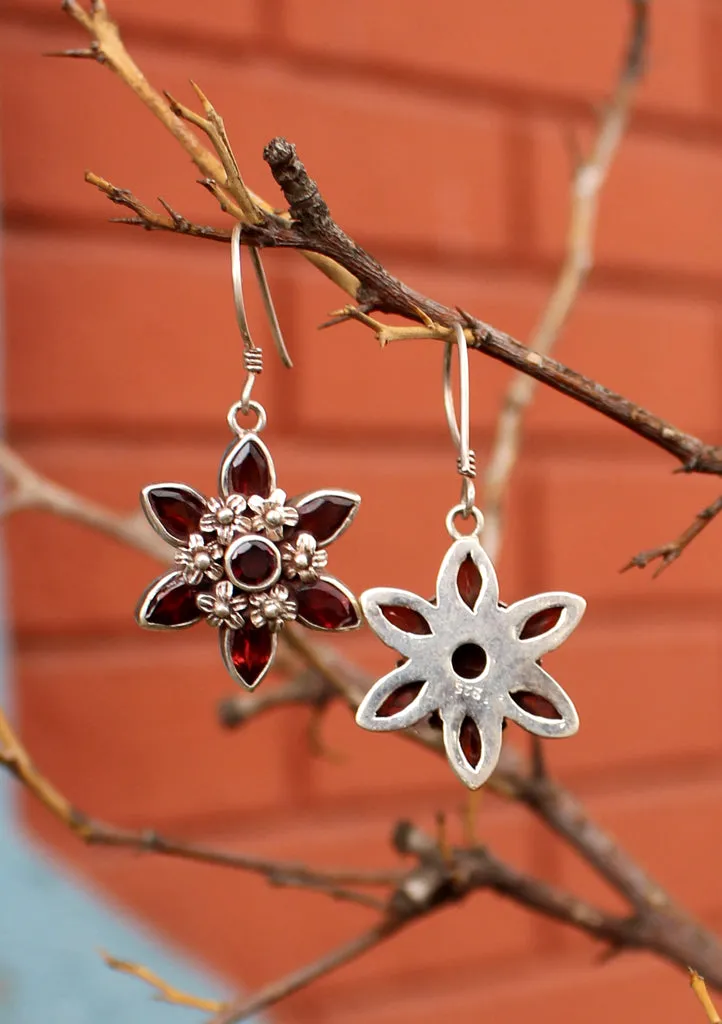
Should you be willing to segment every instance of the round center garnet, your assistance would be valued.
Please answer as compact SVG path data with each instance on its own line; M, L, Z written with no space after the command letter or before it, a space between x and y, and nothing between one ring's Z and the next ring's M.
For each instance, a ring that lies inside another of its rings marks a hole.
M240 538L231 544L226 552L225 563L228 574L233 582L242 589L251 591L266 589L279 578L281 571L281 558L278 549L267 539L258 535L248 535Z
M487 657L485 651L479 645L471 643L465 643L456 648L451 657L452 666L456 674L466 679L475 679L481 675L487 663Z

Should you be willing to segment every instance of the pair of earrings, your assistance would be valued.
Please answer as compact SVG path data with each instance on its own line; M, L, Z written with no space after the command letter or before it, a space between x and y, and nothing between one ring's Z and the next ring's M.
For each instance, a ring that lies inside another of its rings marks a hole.
M474 503L474 454L469 445L469 378L466 340L460 323L454 326L459 363L460 422L457 426L451 383L452 341L446 343L444 354L444 402L449 427L458 452L457 468L462 480L461 501L449 511L445 524L453 542L441 565L433 601L403 590L376 587L361 594L360 604L342 582L327 574L328 547L353 523L361 497L346 490L319 490L291 499L277 485L274 463L259 435L267 422L264 408L250 397L255 380L262 369L262 352L252 341L246 318L242 292L240 225L235 225L231 241L233 291L247 377L241 397L228 412L228 424L237 437L224 454L219 470L218 496L206 497L187 484L163 483L145 487L140 498L149 523L175 550L175 568L152 582L140 600L135 616L142 627L179 630L203 619L218 632L221 656L231 677L250 691L260 683L273 662L279 634L287 622L295 621L314 629L338 632L359 628L364 618L382 642L402 655L397 667L373 685L357 710L356 723L370 731L393 731L440 718L448 761L461 780L473 790L484 784L498 763L506 719L541 737L566 737L578 731L578 716L569 696L541 666L541 658L561 644L577 625L587 605L581 597L565 592L544 593L507 606L500 602L496 572L480 541L484 517ZM272 330L283 361L290 366L258 252L250 250ZM457 523L471 523L471 533L462 533ZM241 419L256 416L254 426L242 426Z

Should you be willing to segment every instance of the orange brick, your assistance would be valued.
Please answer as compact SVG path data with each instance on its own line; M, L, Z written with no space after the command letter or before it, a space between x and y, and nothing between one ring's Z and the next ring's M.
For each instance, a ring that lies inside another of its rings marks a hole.
M498 250L506 238L504 207L503 123L501 116L485 106L470 111L442 98L420 102L404 94L371 85L361 93L355 85L340 83L330 90L326 80L300 80L296 74L260 66L238 67L238 60L208 62L173 58L139 47L135 57L151 79L191 103L187 81L190 71L221 111L248 183L266 192L274 202L282 201L261 158L263 147L272 136L282 134L298 144L300 155L319 182L339 222L353 235L433 246L443 253L452 248ZM5 126L6 198L8 205L47 211L69 208L99 219L107 209L82 181L82 169L88 167L149 201L159 193L189 217L205 221L217 215L210 198L194 183L198 175L178 146L128 92L120 99L121 85L100 69L82 62L52 63L33 56L49 44L40 33L10 31L4 37L3 90L15 100L7 106ZM466 139L464 161L449 161L460 137ZM464 217L449 216L450 194L464 211ZM409 154L423 161L423 174L414 173ZM233 97L253 95L253 104L240 107ZM52 167L37 154L55 152Z
M55 429L59 421L79 429L120 427L147 436L156 430L161 439L180 430L186 432L209 427L223 431L227 408L239 397L244 377L241 339L236 324L231 290L228 247L178 239L163 239L118 226L116 234L101 241L10 232L4 242L8 353L8 412L11 424ZM289 381L272 347L258 290L251 281L247 287L247 313L255 341L268 351L264 372L255 389L273 423L285 403L283 388ZM284 286L272 259L266 261L279 315L284 321Z
M373 449L357 453L352 460L346 451L310 445L275 444L269 439L281 486L291 495L334 485L354 489L362 495L362 507L352 531L331 549L330 570L356 591L385 582L425 593L433 589L439 562L449 543L443 519L458 493L452 458L403 453L404 474L399 473L399 457ZM132 615L138 595L159 569L149 558L118 547L116 543L75 524L34 512L16 516L9 524L14 616L19 628L28 631L136 630ZM22 446L27 460L54 479L114 508L135 508L140 487L155 480L178 479L210 494L227 438L220 435L217 444L174 446L68 445ZM503 564L502 593L513 599L523 587L512 545ZM43 572L44 600L37 600L37 574ZM409 506L409 487L424 499ZM413 515L413 530L404 529L404 516Z
M611 1020L625 1024L648 1016L661 1021L685 1020L696 1011L688 981L682 973L645 955L627 955L601 967L590 952L585 961L570 961L569 957L552 962L541 960L532 965L521 964L487 973L478 971L471 977L456 976L442 989L420 982L415 986L392 993L367 993L353 1001L348 1000L344 1007L328 1006L329 1016L322 1018L324 1024L333 1020L346 1024L397 1024L413 1021L417 1024L429 1024L441 1020L472 1024L480 1018L512 1024L526 1024L531 1011L538 1024L555 1024L561 1019L588 1024L607 1024Z
M271 807L280 815L292 802L293 782L289 776L284 738L290 743L294 732L303 728L302 718L291 710L261 718L250 728L234 736L219 730L215 707L220 698L234 689L220 661L213 636L203 636L204 643L194 636L149 638L131 649L111 643L81 652L39 651L21 653L17 662L22 736L36 761L59 788L88 814L128 825L178 829L174 820L223 815L230 819L246 819L249 812Z
M89 850L56 829L56 823L33 812L32 824L92 882L174 944L184 947L221 973L245 986L258 986L317 957L368 927L375 916L369 910L314 894L284 887L274 888L254 874L191 864L153 855L142 857L95 848ZM489 894L480 893L461 906L453 906L432 916L352 964L315 988L319 996L339 982L355 986L409 984L422 972L434 973L439 965L439 949L444 949L444 967L469 971L489 956L499 963L531 948L533 934L530 915ZM279 816L272 827L236 832L234 839L205 836L203 842L218 848L312 866L368 869L404 866L388 844L393 820L340 817L324 820L323 827L293 824ZM227 939L240 927L248 941L232 942ZM516 825L516 846L523 834Z
M194 45L205 36L214 37L223 33L226 42L246 40L258 31L260 10L255 0L244 0L231 10L202 6L192 0L154 0L152 5L139 0L122 0L121 4L114 4L108 9L124 35L127 28L131 30L126 41L133 52L138 29L150 29L163 32L165 38L193 40ZM15 3L22 13L35 9L46 18L45 31L64 34L70 30L76 37L74 45L81 46L87 38L82 28L57 9L52 10L52 16L48 16L48 6L45 0L7 0L8 14Z
M672 631L664 618L650 625L642 621L607 622L592 607L576 633L559 651L545 659L545 664L573 697L583 723L578 735L569 741L544 744L555 773L568 780L570 772L581 771L595 775L604 764L605 775L644 768L649 772L703 759L719 759L720 749L718 722L722 714L722 696L719 692L721 650L715 624L695 621L694 616L681 629ZM684 680L684 714L677 709L679 680Z
M613 460L600 456L593 460L557 459L539 468L542 490L537 520L544 525L546 541L539 539L537 587L558 586L584 595L590 602L617 599L635 602L640 610L658 606L674 597L713 597L719 593L719 578L714 560L710 558L714 526L691 546L678 561L659 578L653 581L652 569L618 572L634 554L673 539L691 522L696 512L714 499L718 490L714 482L701 477L672 475L673 464L661 456L651 456L647 462Z
M500 83L535 92L552 90L585 97L607 95L611 90L626 41L628 13L623 3L583 7L570 0L557 0L541 5L533 0L509 0L501 6L467 0L454 6L453 16L430 0L420 3L409 0L377 0L330 5L322 0L287 0L286 22L289 39L299 49L324 56L342 56L358 65L371 64L397 70L400 66L425 77L437 75L458 82ZM649 69L639 99L641 105L699 114L706 105L704 69L699 60L705 25L699 3L685 0L662 0L653 11Z
M722 169L722 154L715 148L701 144L684 144L656 137L631 135L624 141L601 197L596 251L598 262L628 268L712 275L718 274L722 263L722 239L710 226L722 222L722 200L717 185ZM547 253L559 254L563 245L568 214L569 156L564 137L557 123L542 121L535 126L535 206L538 212L539 244Z

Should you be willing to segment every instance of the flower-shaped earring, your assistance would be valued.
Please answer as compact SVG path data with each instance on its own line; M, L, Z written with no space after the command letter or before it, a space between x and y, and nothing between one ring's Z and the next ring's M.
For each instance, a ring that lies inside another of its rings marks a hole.
M179 483L163 483L145 487L140 498L149 523L176 551L177 568L153 581L140 599L136 614L139 624L150 629L176 629L191 626L203 618L219 631L221 655L231 676L250 690L262 680L273 660L280 631L287 622L295 621L314 629L338 631L357 628L362 622L357 599L342 583L324 573L328 559L326 548L351 525L361 500L357 494L342 490L318 490L287 501L285 492L277 487L275 469L267 446L257 437L267 421L263 407L250 399L251 386L262 365L259 351L250 340L243 307L240 270L240 226L235 226L231 244L234 292L239 323L244 340L248 377L241 400L232 406L227 421L238 437L224 455L219 472L219 496L207 498L190 486ZM258 419L252 430L240 427L237 417L254 411Z
M502 730L507 719L540 736L551 738L574 735L578 728L578 715L568 695L540 665L540 659L570 636L587 607L582 597L563 592L550 592L521 600L508 607L500 603L496 572L479 539L484 517L474 505L474 458L468 443L468 366L464 331L456 324L456 337L460 360L461 431L457 428L450 388L450 343L446 348L444 368L446 407L453 436L459 445L458 469L463 478L462 501L447 515L447 527L454 541L444 559L438 577L435 601L429 602L408 591L377 587L361 594L361 604L369 625L380 639L403 656L400 665L373 685L358 708L356 722L371 731L390 731L413 726L437 712L443 724L443 740L450 764L463 783L474 790L484 783L497 765L501 750ZM473 533L463 536L455 526L458 517L474 517Z

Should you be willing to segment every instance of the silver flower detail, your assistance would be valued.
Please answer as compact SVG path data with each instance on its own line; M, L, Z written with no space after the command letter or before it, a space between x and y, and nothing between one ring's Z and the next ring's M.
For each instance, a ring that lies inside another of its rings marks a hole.
M281 548L284 573L290 579L298 578L302 583L312 583L318 579L320 571L326 567L328 560L328 553L324 550L318 550L316 538L307 533L301 533L294 543L286 543Z
M199 534L192 534L189 538L188 547L178 550L175 555L175 560L181 567L181 574L185 582L191 585L195 585L201 582L204 576L216 581L220 579L224 574L223 566L217 560L223 557L223 548L215 542L209 543Z
M372 686L358 709L356 720L361 727L376 731L391 731L415 725L436 710L441 715L446 753L454 771L469 788L476 789L487 780L499 761L504 718L542 737L565 737L575 734L579 725L577 713L568 695L539 664L540 658L560 645L578 624L587 605L583 598L566 592L549 592L521 600L508 607L499 604L497 575L489 558L475 537L455 541L445 556L438 576L436 598L433 604L407 591L379 587L361 594L361 605L370 626L383 642L400 653L406 661Z
M251 521L251 527L255 532L264 533L270 540L282 540L284 527L295 525L299 519L299 513L297 508L290 506L286 506L286 493L280 489L274 489L267 499L255 494L248 499L248 506L255 514Z
M224 580L216 584L211 593L201 593L196 598L197 607L206 614L208 624L214 627L224 625L234 629L240 628L244 622L242 613L248 604L244 595L234 596L233 586L229 581Z
M241 515L246 509L246 500L242 495L232 494L224 498L209 498L206 503L208 511L200 518L200 529L205 532L215 532L218 540L222 544L226 545L230 543L235 532L249 530L251 521Z
M289 621L295 619L297 615L297 607L288 590L285 586L278 584L266 592L250 594L249 598L250 610L250 618L252 625L258 628L266 625L272 632L280 629L285 621Z

